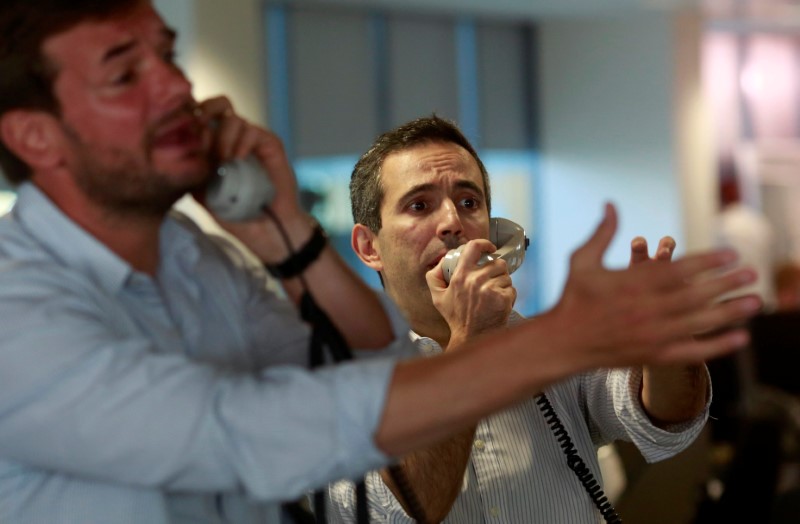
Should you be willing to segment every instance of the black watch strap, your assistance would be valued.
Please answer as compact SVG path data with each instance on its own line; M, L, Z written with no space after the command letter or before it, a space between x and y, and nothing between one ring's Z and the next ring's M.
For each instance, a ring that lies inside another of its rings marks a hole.
M310 264L317 259L327 243L327 236L321 226L317 224L313 231L312 235L305 245L282 262L278 264L265 264L265 267L272 276L281 279L285 279L295 277L305 271Z

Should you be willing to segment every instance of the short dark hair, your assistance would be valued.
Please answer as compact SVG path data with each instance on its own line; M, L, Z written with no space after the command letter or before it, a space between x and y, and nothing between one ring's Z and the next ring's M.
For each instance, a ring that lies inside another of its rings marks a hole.
M0 5L0 103L0 116L14 109L40 110L60 116L61 108L52 90L52 84L58 72L55 65L49 62L42 52L42 45L49 37L61 33L86 20L100 20L113 17L130 10L143 0L1 0ZM30 168L0 141L0 166L10 183L17 184L30 177Z
M488 174L485 167L472 145L453 122L434 116L417 118L379 136L367 152L362 155L356 164L351 176L350 187L351 206L354 222L366 226L377 234L382 226L380 212L383 196L383 190L381 182L381 171L385 159L393 153L411 148L418 145L436 142L447 142L456 144L468 151L478 164L483 180L487 210L490 211L491 204Z

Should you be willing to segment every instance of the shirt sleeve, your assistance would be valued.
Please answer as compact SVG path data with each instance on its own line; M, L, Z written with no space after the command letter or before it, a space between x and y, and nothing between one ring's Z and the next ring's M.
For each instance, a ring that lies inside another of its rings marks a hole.
M686 449L697 437L704 427L707 420L711 401L711 382L708 380L707 400L703 411L694 419L662 429L653 424L642 406L639 392L642 385L642 368L625 368L600 370L582 375L581 383L582 393L586 403L592 437L597 446L618 440L622 440L634 443L649 463L655 462L669 458Z
M294 305L286 299L282 289L260 264L229 239L221 236L212 235L207 237L215 250L219 250L225 256L226 262L234 267L228 289L236 288L241 295L246 297L245 311L248 317L247 324L253 326L252 334L257 351L269 347L267 354L263 355L262 363L274 362L276 357L275 331L287 332L287 329L276 330L272 324L262 321L266 317L275 315L276 311L285 313L283 322L288 322L295 334L290 342L276 344L283 347L287 362L304 366L308 361L308 346L309 332L299 318ZM357 359L391 356L404 359L418 356L418 352L409 341L407 334L409 330L408 323L393 301L383 291L374 291L389 319L394 336L390 344L382 348L353 348L353 356ZM210 259L214 257L215 253L205 252L206 257ZM266 339L272 344L263 344Z
M32 264L12 268L7 261L0 269L0 337L0 448L3 458L33 467L96 480L178 491L213 491L244 490L257 499L274 501L294 498L339 478L354 478L365 471L385 465L389 459L374 445L373 436L379 424L396 359L380 357L310 372L297 365L272 366L259 372L242 372L193 360L183 354L155 352L149 340L115 330L113 302L96 295L100 293L68 272Z

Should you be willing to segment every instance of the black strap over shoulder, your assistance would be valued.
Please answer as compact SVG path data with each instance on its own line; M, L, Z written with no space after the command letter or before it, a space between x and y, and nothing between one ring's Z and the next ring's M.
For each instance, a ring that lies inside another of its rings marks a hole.
M327 315L318 305L309 292L305 291L301 298L300 307L301 317L312 326L309 355L309 364L312 369L325 364L325 348L327 347L334 362L340 362L353 359L352 352L344 338ZM369 524L366 485L362 479L356 485L356 511L358 524ZM323 489L314 494L314 515L316 523L321 524L326 523L326 514L325 493ZM313 521L307 521L308 513L301 508L294 507L290 510L287 506L300 506L296 503L286 505L288 514L297 516L294 521L298 524L305 524Z

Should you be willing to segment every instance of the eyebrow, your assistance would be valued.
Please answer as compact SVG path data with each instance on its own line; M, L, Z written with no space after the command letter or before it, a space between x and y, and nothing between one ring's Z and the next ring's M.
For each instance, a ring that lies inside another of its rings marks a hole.
M128 52L138 44L133 40L131 40L115 46L106 51L102 56L101 63L107 63L111 61L115 58Z
M435 189L437 186L431 183L425 183L414 186L404 193L398 200L401 202L406 200L416 194ZM467 180L460 180L454 185L458 189L467 189L475 192L479 194L483 197L485 197L485 193L478 185L471 181Z
M123 55L132 49L137 46L138 42L135 40L131 40L122 43L111 48L104 53L101 60L102 63L107 63L117 57ZM165 37L168 41L173 42L177 39L177 34L175 30L164 26L161 31L163 37Z

